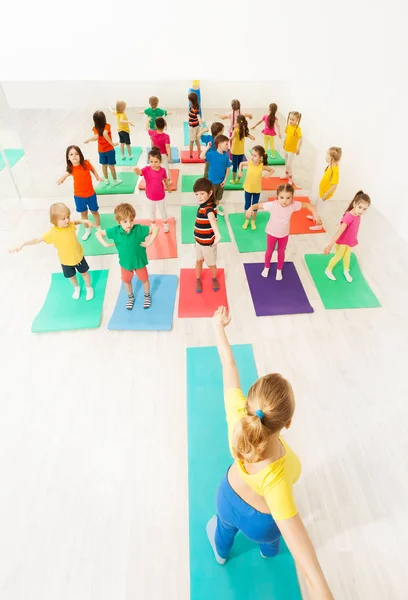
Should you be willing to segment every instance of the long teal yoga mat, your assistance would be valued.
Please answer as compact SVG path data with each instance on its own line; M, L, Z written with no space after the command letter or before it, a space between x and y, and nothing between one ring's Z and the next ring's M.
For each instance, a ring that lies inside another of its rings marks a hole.
M206 524L216 511L215 497L218 485L232 462L228 444L223 395L222 371L217 349L213 347L187 348L188 457L189 489L190 571L190 600L302 600L293 558L282 540L280 554L273 559L261 559L259 547L239 533L225 565L221 566L216 562L206 534ZM241 386L245 394L258 376L251 345L236 345L233 349L241 379Z
M188 122L184 122L183 125L184 146L189 146L190 141L189 128ZM202 122L202 128L206 128L206 126L205 122ZM205 146L204 142L200 142L201 146Z

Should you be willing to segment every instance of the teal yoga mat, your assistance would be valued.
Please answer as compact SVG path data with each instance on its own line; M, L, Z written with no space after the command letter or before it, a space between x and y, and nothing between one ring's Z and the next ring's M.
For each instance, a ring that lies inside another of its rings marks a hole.
M24 154L24 150L22 149L3 149L10 167L12 168L23 156ZM5 167L5 163L2 155L0 153L0 171L4 169Z
M111 175L109 174L110 185L107 185L103 182L99 183L95 190L98 195L130 194L132 194L135 190L138 179L138 175L132 172L117 172L117 178L123 181L114 187L113 182Z
M120 150L120 146L115 147L116 165L117 167L122 166L136 166L139 159L142 154L142 147L138 146L133 146L132 144L131 148L133 157L131 160L128 155L127 147L125 146L124 150L125 154L125 159L122 159L122 155Z
M195 244L194 229L198 206L181 206L181 222L182 240L182 244ZM218 217L217 222L221 237L221 242L230 242L231 240L229 232L225 221L225 217Z
M233 460L229 451L223 397L222 371L217 349L213 347L187 348L187 402L188 436L189 504L190 557L190 600L301 600L301 596L294 561L282 539L280 554L271 560L261 559L258 547L239 532L225 566L220 566L216 561L206 534L206 524L216 511L215 497L218 485ZM245 394L258 376L251 345L237 345L232 347L241 378L241 386Z
M188 122L184 122L183 127L184 140L184 144L185 146L189 146L190 142L189 127ZM206 128L206 126L205 122L202 122L202 128ZM202 144L200 145L205 145L204 142L199 142Z

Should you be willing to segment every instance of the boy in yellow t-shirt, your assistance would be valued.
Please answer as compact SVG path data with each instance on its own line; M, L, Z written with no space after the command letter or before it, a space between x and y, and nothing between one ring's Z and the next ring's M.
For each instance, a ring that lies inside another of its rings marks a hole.
M326 161L328 164L319 185L319 195L315 205L321 218L325 216L327 204L327 200L333 197L339 181L339 165L342 155L342 149L334 146L329 148L326 154ZM318 231L322 229L324 225L312 225L309 230ZM308 215L309 219L314 220L312 215Z
M78 300L80 296L80 289L76 274L77 271L82 275L86 286L86 301L91 300L94 294L89 275L89 266L84 256L83 249L76 236L76 225L82 224L86 224L90 227L96 227L92 221L86 220L70 221L70 210L64 203L56 203L51 205L50 210L50 221L54 226L41 237L30 240L9 251L12 252L18 252L25 246L38 244L42 242L49 244L53 244L57 250L64 276L70 281L74 288L73 299Z
M126 102L119 100L116 103L116 110L110 107L111 112L116 115L117 121L117 127L120 145L121 156L122 160L126 159L124 148L125 144L129 155L129 159L133 159L130 136L130 126L134 127L134 124L130 121L128 119L125 113L126 107Z
M283 146L286 166L286 172L284 177L280 179L288 179L289 184L293 185L292 170L293 159L295 155L299 155L303 140L301 129L299 125L302 114L296 111L293 111L288 114L287 126L285 130L285 137Z

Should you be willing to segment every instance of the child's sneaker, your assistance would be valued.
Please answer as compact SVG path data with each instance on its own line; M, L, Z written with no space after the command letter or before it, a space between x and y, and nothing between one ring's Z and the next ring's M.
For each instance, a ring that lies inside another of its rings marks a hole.
M163 226L164 228L164 233L168 233L170 230L169 225L166 221L166 224L165 222Z
M122 161L123 160L126 160L126 156L121 156Z
M91 230L90 228L86 228L83 236L82 237L82 241L87 241L91 234Z
M104 179L103 184L106 185L110 185L110 183L109 179Z
M118 179L116 179L115 181L114 179L113 185L116 186L122 183L122 180Z
M267 278L269 274L269 270L270 270L269 268L265 267L261 273L261 276L265 278Z
M349 283L351 283L353 280L352 276L350 275L349 270L345 270L344 272L344 276Z
M281 281L283 279L282 270L277 269L276 274L276 279L277 281Z
M331 271L327 268L326 267L325 274L330 280L335 281L336 281L336 277L333 275L332 271Z

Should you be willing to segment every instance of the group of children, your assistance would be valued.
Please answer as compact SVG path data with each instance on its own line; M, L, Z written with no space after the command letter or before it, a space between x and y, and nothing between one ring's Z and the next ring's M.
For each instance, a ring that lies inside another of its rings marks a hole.
M224 134L224 124L215 121L209 130L203 128L198 92L190 89L188 121L190 138L190 157L195 143L199 157L205 161L204 176L196 180L193 188L198 204L194 233L196 252L196 293L202 293L201 274L204 260L212 273L212 290L218 291L216 249L221 237L216 218L225 216L221 204L225 185L232 165L232 184L240 183L245 168L246 174L243 186L245 217L242 228L256 230L256 212L263 209L271 214L266 228L267 242L264 268L260 275L268 277L273 250L277 247L278 261L275 279L282 280L286 246L288 242L291 216L302 208L308 209L315 224L310 229L321 229L327 201L333 196L339 182L339 163L343 152L337 147L331 147L326 154L327 166L319 186L319 196L315 205L295 201L292 174L293 160L302 148L301 113L292 110L288 116L283 146L286 166L285 175L281 179L288 180L277 188L277 200L259 203L263 174L273 175L274 169L268 165L268 148L274 158L276 136L282 137L275 103L269 104L269 111L251 129L264 122L264 146L256 145L252 148L250 160L245 160L245 138L256 140L249 132L248 121L253 115L242 110L239 100L231 101L231 111L223 115L216 114L221 120L229 119L228 136ZM150 107L143 112L148 118L146 127L152 147L148 154L148 165L142 168L137 167L133 170L146 181L146 196L150 202L151 227L135 224L136 211L129 203L122 203L115 208L114 215L118 225L105 231L101 230L98 203L91 176L107 185L111 185L108 176L109 167L113 185L121 184L115 169L116 159L115 146L120 145L121 159L126 160L125 146L129 159L133 159L129 127L135 126L126 116L126 102L118 101L112 112L116 115L119 143L113 142L109 125L103 112L97 110L93 116L93 136L83 142L98 141L99 160L103 173L102 179L91 163L86 159L78 146L69 146L66 151L66 171L57 183L62 184L69 176L73 177L75 206L82 219L70 221L70 209L62 203L54 203L50 209L50 221L53 227L40 238L36 238L14 249L18 251L25 246L44 242L52 244L57 248L63 271L74 287L73 299L81 297L76 272L83 276L86 288L86 300L92 300L93 294L83 249L76 236L75 225L83 224L86 229L81 239L86 242L95 226L97 240L104 246L115 245L118 251L123 283L128 293L127 309L133 309L134 301L131 281L134 273L144 286L144 308L149 308L151 304L146 248L153 243L160 231L155 224L157 208L163 221L164 233L169 232L165 199L165 188L171 194L171 182L169 165L172 161L170 139L165 130L167 125L164 117L172 113L159 108L159 99L153 96L149 100ZM351 248L356 245L361 216L371 204L369 196L359 190L343 217L339 230L324 251L327 255L336 243L336 251L325 271L327 278L334 280L333 267L343 258L345 280L353 282L349 271ZM201 138L207 145L202 151L200 144ZM94 222L88 219L89 210L93 214ZM114 244L108 244L104 238L112 239Z

